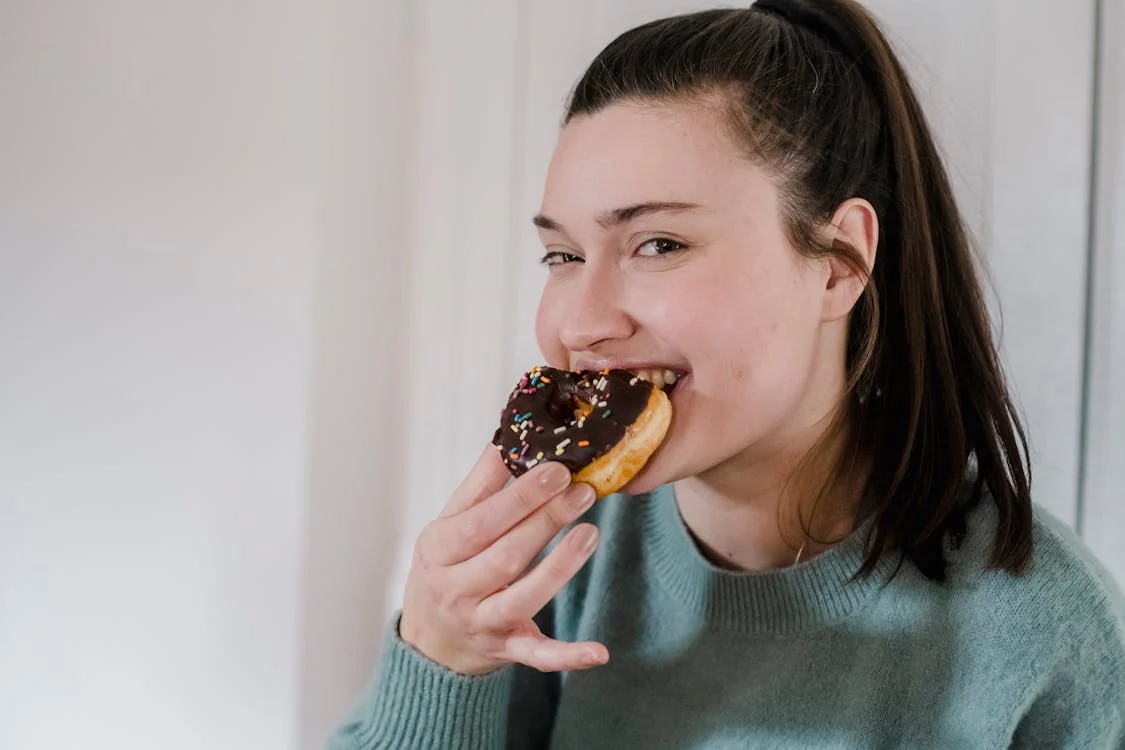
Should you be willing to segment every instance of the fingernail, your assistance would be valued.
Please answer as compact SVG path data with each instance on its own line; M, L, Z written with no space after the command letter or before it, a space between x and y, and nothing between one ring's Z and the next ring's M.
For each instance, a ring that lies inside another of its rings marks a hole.
M540 482L543 487L551 492L558 492L565 488L569 485L571 476L569 471L562 465L552 461L544 470L540 477Z
M589 484L581 483L573 487L569 501L575 511L579 512L583 512L592 505L595 499L595 493L593 489Z
M574 542L574 546L580 555L585 556L592 553L597 544L598 538L598 532L596 527L592 526L584 526L575 533Z
M594 650L590 650L585 653L584 662L588 666L597 666L605 664L607 660L601 652Z

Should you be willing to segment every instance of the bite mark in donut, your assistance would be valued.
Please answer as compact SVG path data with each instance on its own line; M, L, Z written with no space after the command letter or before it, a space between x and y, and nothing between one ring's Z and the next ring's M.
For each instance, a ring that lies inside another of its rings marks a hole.
M617 491L637 474L663 440L671 420L671 402L659 387L624 370L586 371L573 372L542 366L527 372L511 393L507 406L501 411L501 424L492 438L509 470L516 478L544 461L556 461L565 465L574 476L574 481L591 484L599 498Z

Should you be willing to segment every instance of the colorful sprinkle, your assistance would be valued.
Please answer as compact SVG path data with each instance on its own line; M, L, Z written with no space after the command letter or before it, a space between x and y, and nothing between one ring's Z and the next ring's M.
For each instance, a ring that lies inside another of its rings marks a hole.
M611 414L611 410L607 409L602 415L603 418L609 418Z
M577 443L578 447L588 447L590 443L589 442L588 440L582 440Z

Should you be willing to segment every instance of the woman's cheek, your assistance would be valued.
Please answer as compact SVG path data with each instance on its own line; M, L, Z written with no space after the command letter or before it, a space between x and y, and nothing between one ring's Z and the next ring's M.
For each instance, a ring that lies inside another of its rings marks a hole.
M559 336L558 302L548 285L544 290L537 310L535 322L535 336L541 352L549 364L565 368L569 366L567 353L561 343Z

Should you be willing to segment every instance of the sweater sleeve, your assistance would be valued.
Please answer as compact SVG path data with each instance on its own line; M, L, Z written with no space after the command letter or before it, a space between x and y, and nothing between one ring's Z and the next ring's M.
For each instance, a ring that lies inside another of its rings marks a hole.
M403 641L398 634L399 611L393 618L385 636L381 658L371 685L326 745L329 750L542 750L547 747L557 690L557 678L515 664L482 676L465 676L438 665Z
M1011 748L1049 748L1061 750L1096 748L1103 750L1125 750L1125 627L1118 607L1104 609L1083 631L1069 636L1066 647L1060 649L1052 669L1046 671L1043 681L1030 691L1012 739Z

